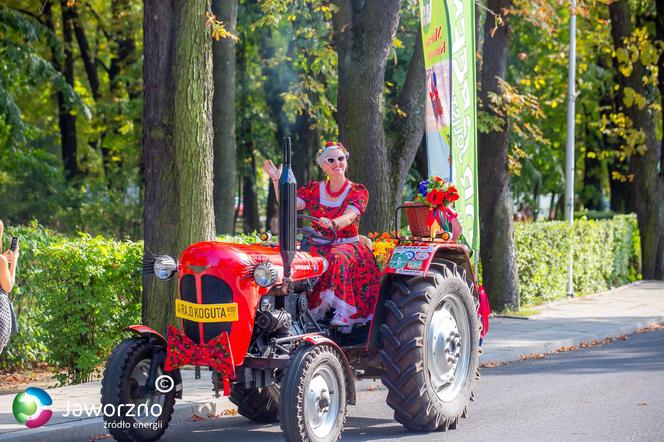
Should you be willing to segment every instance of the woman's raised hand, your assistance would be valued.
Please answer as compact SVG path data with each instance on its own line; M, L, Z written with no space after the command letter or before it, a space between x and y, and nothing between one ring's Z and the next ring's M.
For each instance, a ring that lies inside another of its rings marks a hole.
M272 180L272 181L276 181L280 178L282 171L282 165L280 165L277 168L271 160L265 160L264 164L263 165L263 170L269 175Z
M18 260L19 256L19 247L18 244L15 251L8 250L3 254L7 260L7 261L11 266L11 263Z

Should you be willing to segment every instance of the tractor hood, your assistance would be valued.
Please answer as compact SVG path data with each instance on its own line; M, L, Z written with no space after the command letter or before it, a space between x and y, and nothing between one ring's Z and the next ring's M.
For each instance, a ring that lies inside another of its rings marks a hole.
M281 284L283 280L283 264L278 245L242 244L215 242L200 242L190 245L181 255L179 261L180 272L197 274L214 269L226 274L231 273L237 276L252 280L254 268L259 264L270 263L275 267L278 275L276 285ZM315 253L303 252L297 252L292 264L292 277L293 281L303 280L320 276L326 271L328 264L325 258Z

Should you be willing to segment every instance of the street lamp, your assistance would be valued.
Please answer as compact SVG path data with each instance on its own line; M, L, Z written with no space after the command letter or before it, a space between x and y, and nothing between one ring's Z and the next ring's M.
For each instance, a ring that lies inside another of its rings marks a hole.
M570 47L568 81L567 133L565 177L565 218L569 225L572 238L569 254L568 268L567 297L574 297L573 284L573 256L574 240L573 236L574 208L574 146L575 142L574 138L575 134L575 70L576 64L575 60L576 52L576 0L571 0L570 35Z

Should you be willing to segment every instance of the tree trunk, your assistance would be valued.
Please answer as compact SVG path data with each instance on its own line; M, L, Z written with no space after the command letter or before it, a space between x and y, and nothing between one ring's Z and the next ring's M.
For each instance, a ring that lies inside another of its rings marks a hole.
M244 217L243 232L246 234L260 230L260 222L258 208L256 186L256 168L255 157L251 156L250 166L248 174L244 176L243 187L243 205Z
M335 42L338 59L339 80L337 101L339 134L340 141L351 151L348 173L351 179L366 186L370 195L370 203L367 211L362 218L361 225L363 230L389 230L393 197L392 180L384 127L384 80L386 63L399 20L402 0L374 1L336 0L338 11L334 14L333 21Z
M65 178L69 180L76 178L79 174L79 170L77 160L77 148L76 117L71 113L70 104L66 103L63 92L58 92L57 95L59 114L59 124L61 136L61 140L62 154ZM53 59L53 64L63 75L68 84L73 88L74 86L74 61L72 49L72 24L71 16L65 2L61 0L61 7L62 25L64 48L64 64L60 66L59 55L56 49L52 47ZM51 2L46 2L44 9L47 25L55 33L51 11Z
M194 242L213 239L214 235L214 215L212 197L212 135L211 124L212 90L212 67L210 37L205 25L206 1L178 1L144 0L144 80L143 139L145 174L144 236L146 257L155 254L170 254L176 257L185 247ZM177 281L160 281L149 275L143 279L143 322L162 332L166 330L166 325L174 320L173 306Z
M628 77L618 72L620 85L619 104L636 129L640 129L644 133L646 150L643 154L633 153L630 159L630 169L634 174L635 202L641 241L643 279L664 279L664 203L664 176L658 172L658 166L661 160L661 145L656 142L655 124L646 105L641 109L634 103L629 107L624 104L624 89L629 88L644 97L648 96L642 81L646 71L639 60L632 62L632 69ZM609 4L611 23L611 34L616 49L626 46L624 40L632 35L631 14L627 0L620 0Z
M237 178L236 148L235 81L235 42L229 37L213 43L214 92L213 111L214 143L214 190L215 224L217 233L233 233L233 229L235 209L235 193ZM227 30L234 33L236 29L238 0L212 0L212 11L223 23Z
M519 308L519 289L512 212L508 181L508 122L503 120L503 131L479 134L479 152L478 171L480 212L481 252L483 279L493 307L498 310L509 308ZM495 16L487 13L484 27L483 58L480 99L487 111L493 115L498 115L489 108L488 93L502 94L496 78L505 78L510 30L504 10L512 5L511 0L488 0L486 8L502 15L504 23L496 28Z
M79 20L78 12L75 6L69 7L66 6L66 2L62 2L63 8L67 8L67 13L70 15L73 28L79 48L80 53L84 66L90 87L91 92L94 100L97 101L100 95L99 92L99 87L100 83L96 64L87 39L84 28L80 25Z
M425 123L425 75L422 39L418 36L415 40L413 51L405 81L399 95L398 106L404 112L405 116L396 114L391 126L391 130L394 135L394 147L390 150L392 185L392 210L401 204L403 191L409 171L416 157L424 135ZM424 167L427 169L424 175L425 179L428 174L428 167Z

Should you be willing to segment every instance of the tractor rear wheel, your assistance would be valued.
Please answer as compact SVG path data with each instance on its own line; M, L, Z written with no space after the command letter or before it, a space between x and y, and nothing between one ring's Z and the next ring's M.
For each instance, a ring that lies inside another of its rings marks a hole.
M385 347L379 352L385 368L382 382L388 389L387 403L394 411L395 419L407 428L417 431L430 431L455 429L460 417L465 417L479 368L479 325L472 283L466 277L464 270L451 261L435 259L426 275L405 280L394 280L392 298L385 303L387 313L385 322L380 329Z
M243 416L258 423L273 423L278 421L279 405L279 388L276 384L267 387L253 388L246 388L240 384L234 384L231 389L230 396L230 401L238 407L238 413Z

